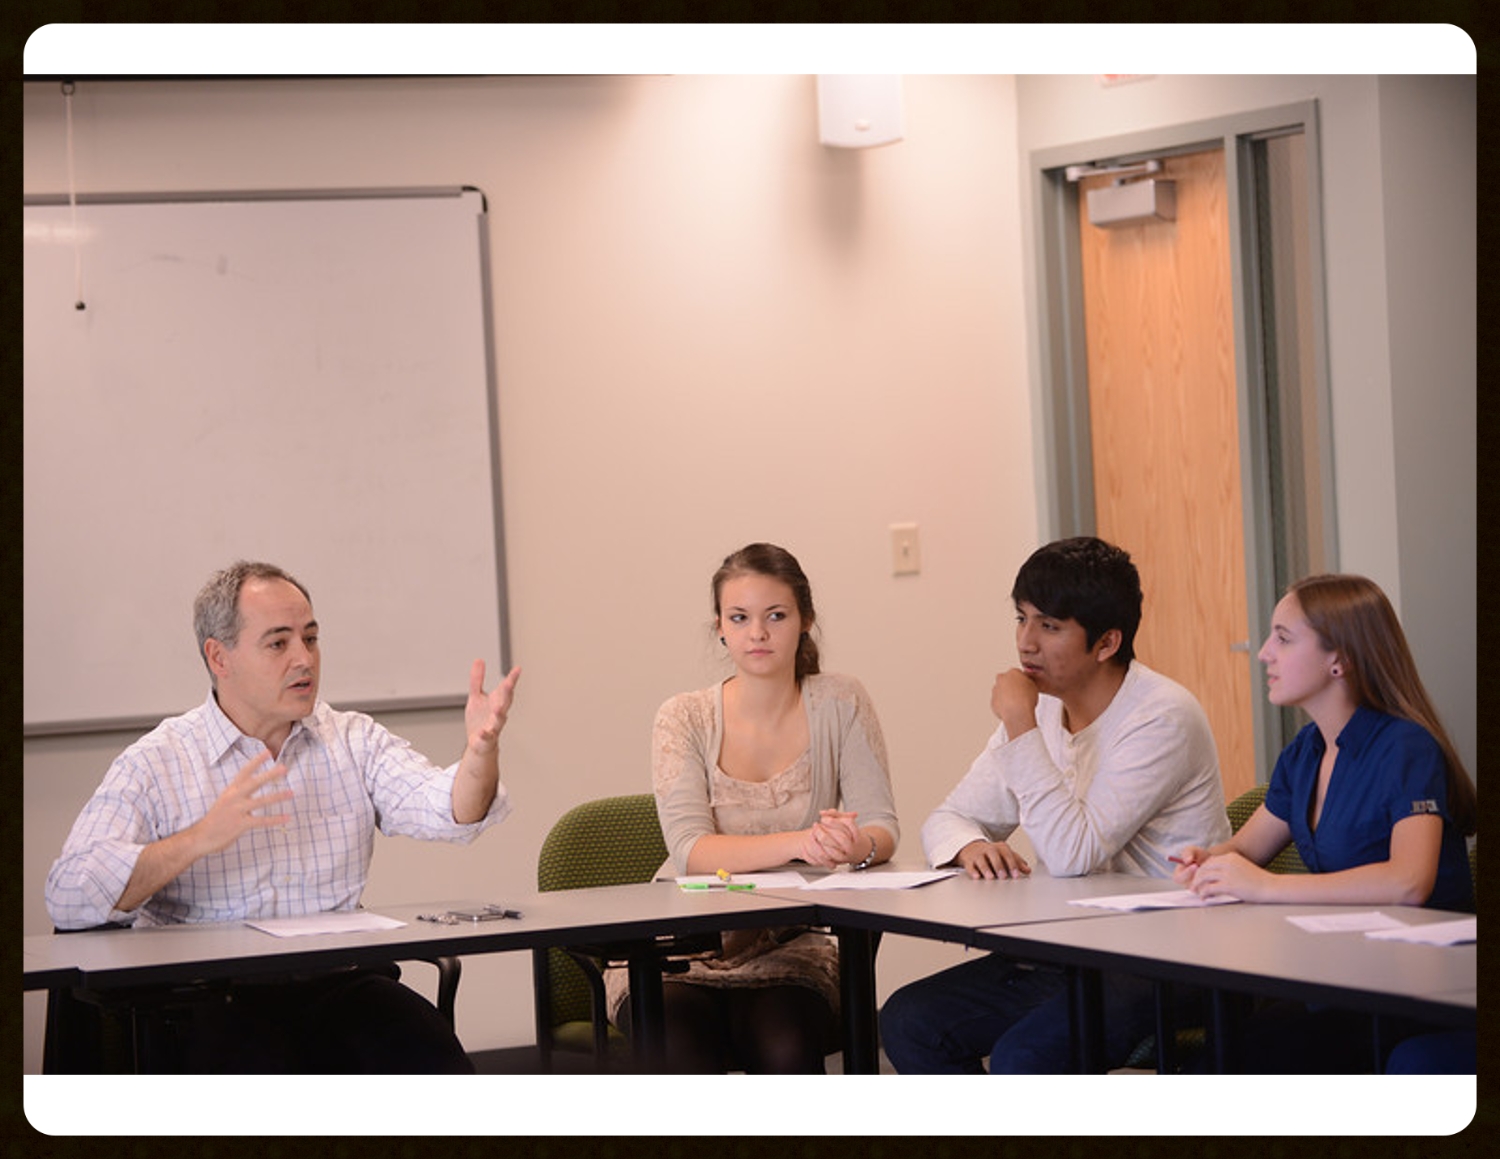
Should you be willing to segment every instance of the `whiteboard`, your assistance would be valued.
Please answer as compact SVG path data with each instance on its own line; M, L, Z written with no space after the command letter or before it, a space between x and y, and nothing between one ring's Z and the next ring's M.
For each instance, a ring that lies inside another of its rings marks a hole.
M213 572L242 557L277 563L310 588L323 651L322 697L337 706L367 709L463 703L471 661L485 659L488 685L507 663L503 535L483 195L471 189L127 198L29 199L24 207L24 726L27 734L146 725L201 703L209 687L192 628L192 599Z

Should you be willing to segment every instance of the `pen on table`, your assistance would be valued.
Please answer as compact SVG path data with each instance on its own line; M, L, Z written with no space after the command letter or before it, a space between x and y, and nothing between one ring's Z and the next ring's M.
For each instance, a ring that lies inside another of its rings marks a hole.
M717 889L732 890L752 890L756 887L754 882L734 882L719 881L715 882L687 882L681 883L681 888L692 890L713 890Z

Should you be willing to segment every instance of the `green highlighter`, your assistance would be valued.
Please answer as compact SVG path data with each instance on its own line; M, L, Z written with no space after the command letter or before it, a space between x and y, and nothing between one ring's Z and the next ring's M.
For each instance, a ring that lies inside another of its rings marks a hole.
M696 890L726 889L733 890L752 890L756 887L754 882L734 882L729 871L722 868L715 871L716 881L706 882L692 882L682 883L682 888Z

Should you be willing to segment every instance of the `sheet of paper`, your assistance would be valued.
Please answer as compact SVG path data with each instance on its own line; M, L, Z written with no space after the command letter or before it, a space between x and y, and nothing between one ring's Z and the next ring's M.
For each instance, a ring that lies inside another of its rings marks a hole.
M757 873L734 873L726 880L714 874L678 876L675 880L684 890L707 889L723 889L742 886L764 889L778 888L783 889L798 889L806 886L806 879L799 873L792 871Z
M1302 929L1312 932L1357 932L1401 928L1405 928L1403 923L1393 917L1377 911L1326 915L1301 915L1288 917L1288 921Z
M1073 899L1068 903L1072 905L1122 910L1197 907L1234 903L1238 903L1240 899L1225 895L1204 897L1189 890L1178 890L1091 898Z
M808 890L829 890L842 889L865 890L894 890L914 888L953 876L960 871L951 867L937 870L917 871L846 872L831 873L810 881L803 887Z
M1367 931L1366 937L1384 940L1394 940L1435 945L1453 945L1470 942L1477 942L1477 916L1442 922L1404 926L1398 929Z
M367 911L341 911L282 918L260 919L246 922L248 926L278 937L289 937L328 933L341 933L386 930L404 927L404 922Z

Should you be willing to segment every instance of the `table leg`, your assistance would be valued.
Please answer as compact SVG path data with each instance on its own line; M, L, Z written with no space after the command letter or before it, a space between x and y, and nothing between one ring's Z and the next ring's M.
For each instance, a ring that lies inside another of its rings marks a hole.
M879 1072L878 1049L878 1026L875 993L875 936L870 930L839 928L836 932L839 950L844 1074L875 1074Z
M1080 967L1069 967L1070 1015L1073 1033L1075 1062L1079 1073L1090 1074L1104 1073L1102 978L1099 971Z
M1394 1033L1394 1028L1386 1017L1376 1013L1371 1019L1372 1073L1381 1075L1385 1069L1385 1063L1392 1045L1399 1040L1399 1035Z
M1174 995L1170 983L1158 981L1153 984L1155 1004L1155 1027L1157 1070L1159 1074L1177 1073L1178 1068L1176 1029L1176 1022L1174 1014Z
M551 1073L553 1040L552 1017L552 993L550 967L550 949L543 947L532 950L534 1021L539 1067L543 1073Z
M631 1010L631 1035L634 1059L639 1069L647 1073L661 1073L665 1065L664 1003L661 965L654 943L649 943L632 950L627 961Z
M1239 1049L1240 1013L1243 1000L1240 995L1215 988L1209 995L1209 1043L1214 1074L1238 1073L1240 1068Z

